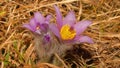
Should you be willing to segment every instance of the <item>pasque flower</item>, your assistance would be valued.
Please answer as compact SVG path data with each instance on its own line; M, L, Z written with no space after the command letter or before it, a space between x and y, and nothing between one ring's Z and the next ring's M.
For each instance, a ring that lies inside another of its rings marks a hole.
M36 12L35 11L34 16L30 21L30 22L23 25L23 27L24 27L30 30L34 35L35 47L41 62L51 62L55 64L56 64L56 61L53 56L55 55L53 54L58 54L60 56L65 56L63 55L67 52L66 51L72 48L72 46L64 46L68 44L63 44L59 43L62 41L67 42L77 43L78 42L82 43L83 42L93 43L92 39L90 37L86 36L85 36L82 34L85 30L92 22L87 20L82 21L78 22L77 22L73 11L70 11L64 19L63 20L62 15L58 7L56 6L54 6L56 13L56 23L49 23L51 18L51 15L49 15L45 17L41 14L42 13ZM53 32L54 35L59 38L60 41L59 41L56 39L52 38L51 32ZM54 59L55 61L51 61L51 59ZM62 64L59 62L57 62L57 64Z
M40 13L39 12L35 12L34 15L34 16L30 21L30 22L23 25L23 27L27 28L28 29L32 32L34 37L34 41L35 49L39 57L41 63L42 62L48 62L51 57L53 55L54 49L53 51L51 47L53 47L53 45L51 45L52 41L52 38L50 32L49 27L51 16L52 15L48 15L45 17Z
M54 6L56 13L56 22L58 23L54 23L50 24L50 28L51 30L59 39L67 42L68 41L75 43L79 42L82 43L82 42L93 43L92 39L90 37L86 36L85 36L82 34L86 29L92 22L88 20L81 21L77 22L76 21L75 15L73 11L70 11L64 19L63 20L62 15L58 7L54 5Z
M30 30L34 33L39 35L43 35L44 36L43 40L48 41L50 41L50 36L48 32L49 27L48 29L50 18L51 20L51 15L46 16L46 19L44 16L43 17L41 13L37 12L36 13L35 11L34 16L30 21L29 23L23 25L23 27L24 27Z

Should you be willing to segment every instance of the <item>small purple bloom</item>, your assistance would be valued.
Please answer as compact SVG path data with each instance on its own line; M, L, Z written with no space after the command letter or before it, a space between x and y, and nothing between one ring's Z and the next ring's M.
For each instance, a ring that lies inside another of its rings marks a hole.
M50 37L50 34L47 33L45 34L44 35L43 41L45 45L48 41L49 43L51 39Z
M42 14L38 12L36 12L35 11L34 16L30 21L29 23L23 25L23 27L24 27L32 31L33 33L41 35L44 35L44 38L46 38L46 41L49 41L50 35L48 35L46 36L47 33L49 28L49 24L51 17L51 15L49 15L45 18L46 17L42 16ZM48 36L49 36L49 37L48 38Z
M50 24L50 28L51 30L58 38L63 40L64 41L70 41L71 43L71 41L75 43L78 42L82 43L85 42L89 43L93 43L92 39L91 38L87 36L83 36L82 34L86 29L92 22L88 20L80 21L81 22L76 22L76 20L75 15L73 11L70 11L64 19L62 19L62 15L58 7L56 6L54 6L56 13L56 22L58 23L54 24L52 24L54 23Z
M40 34L42 30L43 31L46 32L48 29L48 25L51 18L51 15L48 15L46 18L42 16L42 14L38 12L36 12L35 11L34 16L30 21L29 23L23 25L23 27L24 27L30 30L35 33Z

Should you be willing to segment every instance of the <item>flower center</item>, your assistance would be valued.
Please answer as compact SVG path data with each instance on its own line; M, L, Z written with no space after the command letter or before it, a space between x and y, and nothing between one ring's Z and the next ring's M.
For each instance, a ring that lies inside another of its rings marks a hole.
M35 32L39 34L41 34L41 31L39 26L38 26L35 28Z
M36 30L39 30L41 28L38 26L37 25Z
M64 40L72 40L76 35L76 31L67 24L63 26L62 27L60 31L61 38Z

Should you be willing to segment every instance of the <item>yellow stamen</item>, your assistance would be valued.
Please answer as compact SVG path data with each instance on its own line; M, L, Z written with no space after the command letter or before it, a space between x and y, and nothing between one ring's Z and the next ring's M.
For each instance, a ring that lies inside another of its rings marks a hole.
M67 24L63 26L62 27L60 31L61 38L64 40L71 40L75 37L76 33L77 32L73 29L71 29L71 27Z

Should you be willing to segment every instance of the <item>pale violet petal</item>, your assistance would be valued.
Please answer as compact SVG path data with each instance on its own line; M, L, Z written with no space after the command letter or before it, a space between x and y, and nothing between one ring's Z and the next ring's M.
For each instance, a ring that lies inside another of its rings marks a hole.
M57 26L54 24L50 24L50 26L49 26L51 31L58 37L60 38L59 30Z
M39 29L35 31L36 33L40 35L41 34L41 30Z
M30 24L23 24L23 28L24 27L34 32L35 31L31 26Z
M77 36L74 40L79 43L79 42L82 43L89 43L93 44L94 43L92 39L90 37L86 36Z
M37 24L34 19L33 17L30 21L31 28L32 27L35 31Z
M49 22L52 17L51 15L47 15L45 21L48 21Z
M56 13L56 20L58 25L56 25L60 28L61 28L63 23L62 16L62 15L59 9L55 4L54 6Z
M43 15L41 13L37 12L36 13L35 11L34 16L36 22L42 24L40 23L44 23L45 19Z
M75 25L76 20L75 15L73 11L70 11L64 19L63 22L63 26L65 24L69 24L71 27L74 23Z
M85 31L88 26L93 22L86 20L85 21L81 21L75 24L74 27L75 30L77 34L78 35Z
M40 27L41 31L46 32L48 31L49 27L49 25L45 23L41 24Z

